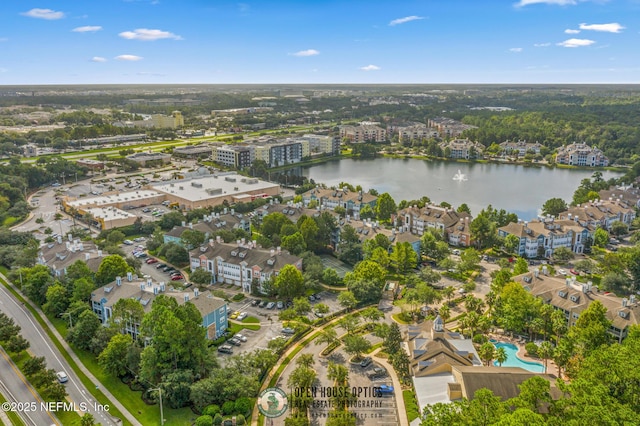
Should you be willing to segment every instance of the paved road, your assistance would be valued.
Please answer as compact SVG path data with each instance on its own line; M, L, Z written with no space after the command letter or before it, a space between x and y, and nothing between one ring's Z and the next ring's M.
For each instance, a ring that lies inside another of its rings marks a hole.
M36 426L54 424L59 425L61 424L52 412L40 410L41 398L4 351L0 349L0 392L4 395L7 402L21 405L22 406L14 405L13 409L5 411L13 411L21 417L25 424ZM36 407L35 411L30 409ZM1 305L5 301L0 301Z
M19 302L15 300L12 294L0 284L0 309L13 319L21 328L21 335L30 342L30 352L37 356L45 356L47 367L59 371L65 371L70 379L66 385L69 402L74 402L77 407L84 408L93 415L97 423L101 423L104 426L121 424L106 412L87 390L64 358L50 340L46 334L37 323L28 309ZM36 423L41 426L49 423Z

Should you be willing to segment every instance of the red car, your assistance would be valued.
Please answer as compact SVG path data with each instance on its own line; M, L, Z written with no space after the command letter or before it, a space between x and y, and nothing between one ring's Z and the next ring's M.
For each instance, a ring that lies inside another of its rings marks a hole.
M158 259L153 258L149 258L145 261L147 264L151 264L158 263Z
M172 282L173 281L182 280L183 278L183 276L181 275L175 275L171 277Z
M573 269L570 269L570 272L574 275L579 275L579 272Z

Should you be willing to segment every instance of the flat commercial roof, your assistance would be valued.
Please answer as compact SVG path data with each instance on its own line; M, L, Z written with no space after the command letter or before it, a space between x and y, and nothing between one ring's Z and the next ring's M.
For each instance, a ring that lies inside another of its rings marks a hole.
M266 189L279 187L279 185L257 179L234 174L229 174L225 175L210 175L188 179L174 180L151 185L156 190L167 194L171 194L192 202L196 201L200 201L223 196L237 196L241 194L258 191L265 191Z
M134 218L138 216L127 212L123 210L118 209L114 207L101 207L99 208L90 208L85 210L95 217L93 218L99 218L107 221L110 220L124 219L129 218Z
M139 190L137 191L125 192L121 193L87 198L82 198L72 201L67 202L68 205L77 208L85 206L106 206L114 204L122 203L156 197L162 195L156 191L148 190Z

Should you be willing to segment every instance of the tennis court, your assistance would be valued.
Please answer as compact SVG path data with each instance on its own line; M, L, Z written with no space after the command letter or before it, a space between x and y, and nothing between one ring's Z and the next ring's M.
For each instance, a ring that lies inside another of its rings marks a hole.
M353 268L341 261L331 256L327 255L321 255L321 261L325 267L334 269L342 279L347 272L352 272Z

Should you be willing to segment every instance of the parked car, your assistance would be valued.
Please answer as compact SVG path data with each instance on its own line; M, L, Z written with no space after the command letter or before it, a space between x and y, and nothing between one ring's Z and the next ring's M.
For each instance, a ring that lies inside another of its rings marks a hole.
M158 263L158 259L152 258L148 258L145 262L148 264L153 264Z
M313 294L314 298L319 301L320 300L323 298L319 295L321 294Z
M284 303L282 301L278 301L276 307L277 305L277 309L282 310L280 309L284 309Z
M308 296L308 300L311 302L315 302L316 300L314 296L313 295L309 295L311 296Z
M220 345L217 350L222 353L231 354L233 353L233 349L231 346L227 345Z
M240 321L241 321L245 319L246 317L247 319L248 314L246 312L242 312L238 315L237 320Z
M151 209L149 208L146 208L142 209L143 214L144 213L148 213L151 212Z
M241 345L241 341L237 338L235 336L233 337L227 341L229 343L235 346L239 346Z
M252 299L251 306L257 306L262 302L258 299L254 299L253 301Z
M259 305L260 308L265 308L268 304L268 302L266 301L261 301Z
M319 318L322 318L326 315L323 313L318 311L314 311L314 315Z
M60 371L56 373L56 377L59 383L65 383L68 381L68 377L66 373L64 371Z
M176 281L184 279L185 278L181 275L174 275L176 276L172 276L171 279L172 281Z
M577 271L573 269L570 269L571 274L575 275L579 275L580 273Z
M127 239L122 242L126 245L132 245L135 243L132 241Z
M383 368L378 367L374 367L371 373L368 374L368 376L371 380L372 379L378 378L386 376L387 373L385 369Z
M240 341L245 342L247 341L247 337L241 334L237 334L233 337L239 339Z
M291 308L293 306L293 302L289 300L289 301L286 302L285 305L287 308Z
M567 274L566 270L562 269L559 269L558 271L558 275L559 274L564 276L565 275L567 275Z
M365 357L360 363L360 367L365 368L367 367L373 362L371 357Z
M453 251L452 249L452 254L456 255L460 255L461 252L459 251L461 250L455 249Z
M289 327L285 327L280 331L284 334L295 334L295 330L293 328Z
M235 311L228 317L231 319L235 319L239 316L240 312L239 311Z
M156 269L160 269L166 267L167 265L163 263L160 263L156 265Z
M272 309L276 306L275 302L270 302L266 305L266 309Z
M378 393L382 395L389 394L393 394L394 390L393 386L389 385L380 385L377 389Z

